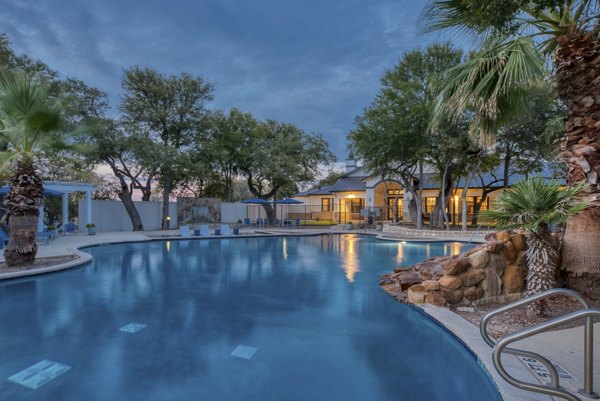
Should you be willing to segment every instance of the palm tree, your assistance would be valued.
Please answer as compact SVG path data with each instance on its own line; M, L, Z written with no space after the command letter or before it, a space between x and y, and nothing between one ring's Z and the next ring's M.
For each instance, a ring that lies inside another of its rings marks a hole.
M521 228L527 231L525 259L528 268L526 296L530 296L556 286L555 275L559 256L558 245L551 235L549 225L560 225L565 223L573 216L587 207L587 204L577 200L578 195L586 188L587 184L583 182L564 188L557 182L550 182L546 184L541 177L536 177L525 180L506 190L496 198L494 209L482 212L482 216L487 222L509 229ZM544 304L536 304L534 310L537 315L544 315Z
M36 171L34 163L40 152L57 142L58 137L53 134L58 128L62 118L56 103L43 84L23 74L4 71L0 73L0 139L1 147L0 156L1 170L11 174L8 182L11 188L5 199L6 211L3 219L9 230L9 242L3 252L8 266L23 267L32 264L38 251L35 239L39 216L39 209L44 203L42 181Z
M559 146L560 156L568 167L567 181L570 186L582 181L590 184L584 191L589 200L589 209L569 221L564 241L562 267L574 276L589 273L600 274L600 252L596 249L600 234L600 100L600 17L598 0L489 0L483 1L461 0L438 0L430 2L424 13L424 20L428 30L452 28L471 34L482 41L482 49L467 63L455 69L440 100L437 111L459 113L469 110L479 116L472 127L472 132L486 134L493 133L512 115L523 109L525 92L528 85L546 80L545 70L549 70L559 98L567 109L568 115L565 124L565 135Z

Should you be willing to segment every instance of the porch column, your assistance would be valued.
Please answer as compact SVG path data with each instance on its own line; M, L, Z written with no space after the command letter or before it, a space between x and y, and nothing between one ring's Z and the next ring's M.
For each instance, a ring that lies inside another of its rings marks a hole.
M67 193L63 193L62 196L62 226L63 232L65 228L65 224L68 223L69 219L68 212L68 198L69 194Z
M43 232L44 230L44 211L45 209L42 205L39 209L39 215L37 232Z
M88 190L87 192L86 190L86 224L88 224L92 223L92 192Z
M366 191L366 207L370 209L375 207L375 189L373 188L367 188Z

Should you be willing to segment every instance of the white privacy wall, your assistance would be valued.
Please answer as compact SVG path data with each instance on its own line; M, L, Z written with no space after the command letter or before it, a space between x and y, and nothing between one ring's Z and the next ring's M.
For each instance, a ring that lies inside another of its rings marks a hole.
M97 231L132 231L132 226L131 221L121 201L105 200L92 200L92 222L96 225ZM140 215L145 230L161 230L162 202L151 202L134 201L135 205ZM246 218L246 205L241 203L221 203L221 221L225 223L235 223L239 220ZM79 201L78 213L80 230L84 230L87 223L86 218L87 211L85 201ZM170 228L177 228L177 203L172 201L169 205L169 214L171 218Z
M224 223L236 223L240 220L244 220L247 216L247 205L240 203L221 203L221 221Z
M94 200L92 203L92 222L96 225L97 231L132 231L132 226L131 221L121 201L103 200ZM148 201L150 202L135 201L134 203L142 220L145 230L161 230L162 202ZM79 217L79 227L82 231L88 222L86 220L86 206L84 201L79 201L78 215ZM171 218L171 228L177 228L177 210L175 201L169 204L169 214Z

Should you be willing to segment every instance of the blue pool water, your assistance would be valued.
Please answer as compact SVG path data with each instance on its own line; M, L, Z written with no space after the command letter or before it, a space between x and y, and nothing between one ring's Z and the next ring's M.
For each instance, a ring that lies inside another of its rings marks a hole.
M95 262L76 269L37 277L0 282L0 400L120 401L253 400L293 401L446 400L501 400L491 380L461 344L417 311L390 298L378 287L379 274L432 256L459 252L463 245L457 243L403 244L350 235L276 238L242 238L227 240L193 240L124 244L89 248ZM55 362L51 369L61 374L33 389L7 379L38 363L34 369Z

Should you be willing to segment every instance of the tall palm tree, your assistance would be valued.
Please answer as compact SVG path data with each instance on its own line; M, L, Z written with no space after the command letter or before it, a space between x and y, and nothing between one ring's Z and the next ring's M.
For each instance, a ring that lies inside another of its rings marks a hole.
M524 228L528 233L526 241L527 248L524 256L528 267L527 284L527 297L551 288L556 285L555 278L559 254L558 245L552 238L549 229L550 225L566 223L570 218L587 207L586 203L579 201L577 197L588 185L584 182L564 188L557 182L550 182L546 184L541 177L525 180L506 190L496 198L494 209L482 212L482 216L487 222L495 224L502 228ZM534 310L537 315L544 315L544 304L536 304Z
M565 135L559 147L561 157L568 167L567 183L588 182L585 194L589 201L589 209L568 222L564 243L562 263L564 269L575 275L590 273L600 274L600 255L597 245L600 234L600 80L600 2L596 0L438 0L430 2L424 13L424 20L428 30L452 28L471 34L482 42L482 48L471 61L453 71L453 75L440 99L438 112L463 112L468 109L483 117L475 121L472 132L493 133L507 119L524 107L523 97L527 86L545 79L544 61L556 88L557 94L569 112L565 122Z
M8 182L11 188L5 199L6 211L3 219L9 230L9 242L3 252L8 266L23 267L32 264L38 251L35 239L39 216L39 208L44 204L43 191L43 183L36 170L34 163L40 152L57 142L58 137L54 134L59 127L61 116L57 103L49 94L45 86L36 80L23 74L4 71L0 73L0 140L1 148L0 155L1 171L11 173Z

